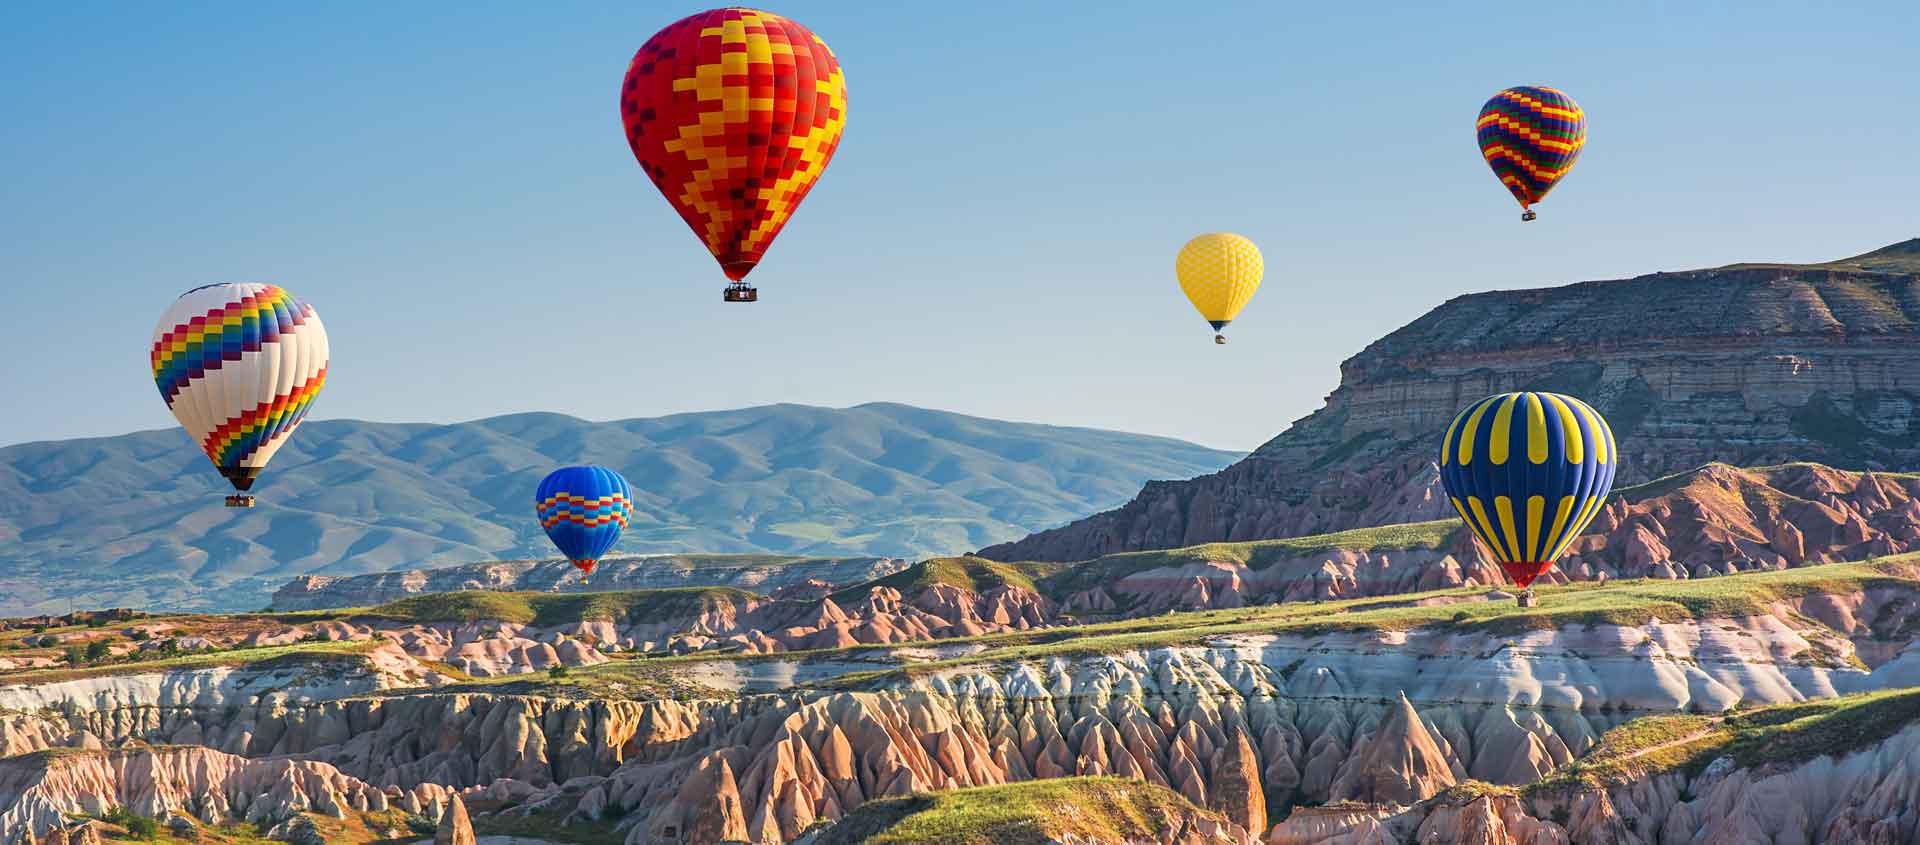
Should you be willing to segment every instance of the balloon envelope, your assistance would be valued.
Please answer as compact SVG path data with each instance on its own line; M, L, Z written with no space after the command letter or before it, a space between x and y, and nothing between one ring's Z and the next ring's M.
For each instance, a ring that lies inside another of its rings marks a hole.
M1176 275L1182 290L1196 309L1217 331L1231 322L1257 291L1264 274L1263 258L1257 246L1247 238L1231 233L1207 233L1195 237L1182 247L1176 258Z
M272 457L299 426L325 382L329 358L327 334L315 310L280 287L263 283L212 284L186 292L164 313L155 329L150 355L152 371L161 395L178 421L236 489L246 492Z
M1456 511L1515 582L1524 588L1557 559L1598 513L1611 487L1619 457L1609 426L1593 408L1574 397L1542 392L1522 392L1490 396L1467 407L1452 422L1443 439L1440 458L1441 480Z
M1501 90L1483 106L1476 123L1478 143L1488 165L1524 209L1538 202L1568 173L1580 155L1586 140L1587 120L1580 106L1562 91L1542 86L1522 86Z
M536 513L542 527L555 545L575 566L588 573L617 542L633 511L631 488L618 472L596 466L572 466L555 470L540 483L535 499Z
M846 100L844 76L834 55L824 42L800 24L775 14L742 8L726 8L697 13L665 27L645 43L632 60L621 94L621 115L633 154L658 188L708 248L729 278L738 282L751 271L821 175L836 150L844 127Z

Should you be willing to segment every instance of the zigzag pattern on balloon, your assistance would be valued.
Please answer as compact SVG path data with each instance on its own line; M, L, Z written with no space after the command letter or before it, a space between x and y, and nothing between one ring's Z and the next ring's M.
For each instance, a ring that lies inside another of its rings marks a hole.
M622 91L621 110L631 149L648 175L714 255L730 278L739 281L756 265L833 156L845 127L846 89L840 65L824 41L790 19L753 9L729 8L698 13L670 25L649 39L632 60Z
M1585 144L1586 119L1578 104L1564 93L1548 87L1523 86L1499 92L1484 105L1476 122L1478 144L1490 167L1523 207L1539 202L1572 168Z
M213 431L203 443L203 448L216 465L222 467L240 467L261 445L291 432L301 423L325 383L326 370L323 366L314 378L295 386L291 392L277 396L236 417L231 418Z
M536 508L543 528L551 528L564 522L568 522L590 528L615 523L623 528L628 524L633 506L619 493L589 499L563 492L553 495L537 503Z
M210 310L161 334L153 344L150 357L154 378L163 396L170 404L186 385L206 372L219 370L224 362L238 360L243 353L259 351L263 345L278 342L281 336L304 324L313 311L310 307L297 301L284 289L268 285L259 292Z

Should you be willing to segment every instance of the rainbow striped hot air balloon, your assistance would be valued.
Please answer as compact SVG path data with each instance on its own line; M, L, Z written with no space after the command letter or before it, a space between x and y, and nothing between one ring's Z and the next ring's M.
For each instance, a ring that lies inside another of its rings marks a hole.
M633 514L633 495L627 482L618 472L598 466L570 466L553 471L540 484L535 497L536 514L543 529L558 549L579 569L589 575L597 563L617 542Z
M1557 89L1541 86L1520 86L1502 90L1485 103L1476 122L1478 145L1489 166L1523 208L1523 222L1537 217L1531 206L1540 202L1573 167L1586 143L1587 117L1575 100Z
M1468 406L1453 420L1444 437L1440 454L1441 481L1456 511L1513 581L1525 589L1554 562L1593 519L1606 499L1618 465L1619 454L1609 426L1592 407L1574 397L1544 392L1516 392L1487 397Z
M240 494L227 497L228 507L251 507L254 499L246 494L271 458L299 426L326 381L329 355L327 334L315 310L280 287L261 283L212 284L187 291L159 319L150 349L150 364L159 392L178 421Z

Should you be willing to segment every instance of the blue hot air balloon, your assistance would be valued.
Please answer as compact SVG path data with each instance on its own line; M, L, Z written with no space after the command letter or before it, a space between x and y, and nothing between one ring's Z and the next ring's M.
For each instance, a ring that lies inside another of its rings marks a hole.
M1574 397L1542 392L1516 392L1487 397L1468 406L1452 421L1443 440L1440 458L1441 480L1456 511L1515 583L1525 589L1557 559L1598 513L1608 494L1620 459L1609 425L1592 407Z
M626 480L614 471L599 466L570 466L553 471L540 484L535 498L536 512L541 525L554 544L577 567L589 575L601 556L614 546L633 514L632 492Z

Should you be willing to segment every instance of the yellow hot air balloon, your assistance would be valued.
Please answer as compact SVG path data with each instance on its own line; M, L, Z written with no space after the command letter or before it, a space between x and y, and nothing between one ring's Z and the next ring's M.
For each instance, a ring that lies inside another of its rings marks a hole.
M1226 342L1220 331L1233 320L1252 297L1261 283L1264 267L1260 251L1252 241L1240 235L1229 233L1206 233L1193 238L1180 250L1176 260L1176 275L1183 291L1194 306L1216 331L1215 342L1221 344Z

